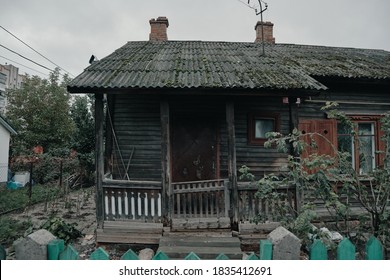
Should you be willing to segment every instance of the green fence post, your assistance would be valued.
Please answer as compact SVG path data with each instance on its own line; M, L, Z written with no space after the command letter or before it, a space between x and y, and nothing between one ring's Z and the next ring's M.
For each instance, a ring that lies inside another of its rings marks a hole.
M260 252L259 259L262 260L272 260L272 248L273 250L272 244L270 240L260 240Z
M160 251L151 259L156 260L169 260L169 258L164 252Z
M183 259L188 260L200 260L199 256L198 256L193 252L191 252Z
M340 243L337 248L337 259L340 260L355 260L356 258L355 253L356 255L356 250L354 245L352 244L348 238L344 238Z
M7 257L6 251L3 246L0 245L0 260L6 260L6 255Z
M259 260L259 259L256 255L256 254L252 252L249 256L247 256L246 260Z
M77 260L79 259L79 255L77 251L70 245L68 245L64 251L60 254L59 259L62 260Z
M121 260L139 260L139 258L137 254L131 249L129 249L126 253L122 255Z
M327 249L326 247L321 240L317 239L316 239L311 246L309 256L310 260L328 260Z
M229 260L229 256L228 258L225 254L221 253L216 257L216 260Z
M55 239L51 241L50 241L47 246L47 250L48 260L59 260L59 258L60 254L64 251L65 247L65 245L64 240L60 239Z
M381 243L376 237L372 236L371 236L366 245L366 259L369 260L384 260L383 247Z
M102 248L100 247L97 249L91 254L89 259L92 260L109 260L109 254Z

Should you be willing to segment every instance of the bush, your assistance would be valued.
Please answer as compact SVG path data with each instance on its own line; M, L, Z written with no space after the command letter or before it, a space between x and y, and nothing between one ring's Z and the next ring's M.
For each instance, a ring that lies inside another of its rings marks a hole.
M64 240L66 245L67 244L71 241L83 236L82 232L80 231L76 228L77 224L78 223L73 223L71 224L67 223L61 218L54 216L52 216L43 224L41 228L49 231L58 238Z
M32 223L29 221L25 221L21 222L8 217L0 217L0 241L2 245L7 246L11 245L15 240L26 235L24 234L32 227Z

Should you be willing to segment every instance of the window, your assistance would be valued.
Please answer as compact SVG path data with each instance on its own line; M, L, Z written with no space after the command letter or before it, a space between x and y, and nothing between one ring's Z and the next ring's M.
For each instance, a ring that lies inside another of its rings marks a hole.
M375 169L379 165L381 165L383 160L377 151L382 150L384 145L381 139L380 122L380 118L375 116L353 116L352 119L355 124L354 128L347 127L339 123L337 126L337 134L338 150L342 152L347 152L351 155L350 158L351 163L354 169L361 175L367 174Z
M279 131L279 114L251 114L248 119L248 140L249 144L263 145L267 140L266 134L269 132L275 132Z
M307 133L316 133L322 137L313 137L316 144L314 147L308 146L303 152L301 157L306 158L311 154L316 153L321 155L326 154L326 155L335 156L335 151L346 152L350 154L349 160L353 168L357 171L359 175L364 175L383 165L384 161L384 155L378 151L385 151L385 143L382 139L383 134L381 127L380 116L348 116L355 124L355 128L352 129L339 123L332 119L324 120L300 120L299 128L303 135ZM302 139L310 145L311 138L304 136Z

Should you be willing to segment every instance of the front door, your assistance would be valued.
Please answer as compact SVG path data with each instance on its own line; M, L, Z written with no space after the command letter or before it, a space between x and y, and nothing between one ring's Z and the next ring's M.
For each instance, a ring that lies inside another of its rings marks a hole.
M191 118L190 117L173 120L172 125L172 182L181 182L207 180L217 179L218 175L217 140L217 126L208 118Z

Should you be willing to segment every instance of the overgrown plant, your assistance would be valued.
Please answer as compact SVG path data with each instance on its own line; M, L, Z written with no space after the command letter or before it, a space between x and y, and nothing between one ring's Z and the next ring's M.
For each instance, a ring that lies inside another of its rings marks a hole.
M256 182L259 189L258 196L269 201L275 205L280 205L275 210L273 219L277 219L284 223L287 227L305 241L309 233L314 233L311 221L320 219L316 215L318 208L311 202L321 200L335 224L336 228L350 238L373 234L378 237L384 242L389 242L390 236L390 214L389 210L390 188L390 159L389 150L381 151L385 158L383 167L376 169L368 174L361 175L354 169L351 163L351 155L347 152L338 151L336 147L322 135L317 133L303 133L296 128L288 135L272 132L267 135L269 140L265 143L265 147L275 147L280 151L288 153L288 171L280 175L269 174L265 176ZM323 108L330 118L337 119L338 123L348 128L355 142L359 141L359 137L355 137L356 133L355 125L344 113L337 110L337 103L328 103ZM284 195L277 192L278 186L287 184L295 186L297 197L298 207L281 203L286 201ZM385 114L382 119L383 141L390 139L390 114ZM318 153L317 146L318 139L328 142L334 151L333 155L322 154ZM353 200L359 202L364 209L364 213L353 218L352 205ZM254 180L247 167L240 168L243 178ZM353 229L351 219L360 219ZM265 217L259 216L256 220L263 221Z
M55 216L51 216L42 226L42 229L45 229L49 231L58 238L64 240L66 244L70 243L71 241L83 236L82 232L76 228L77 224L75 223L71 223L73 224L67 223L61 218Z

